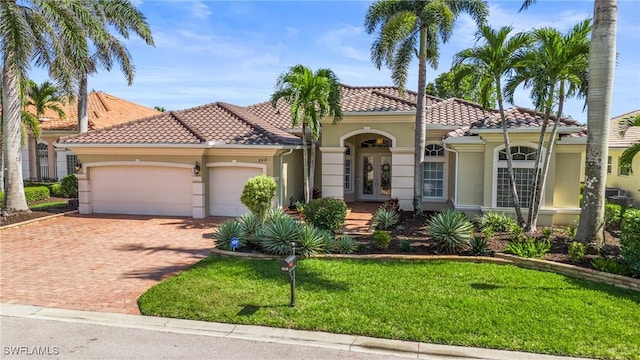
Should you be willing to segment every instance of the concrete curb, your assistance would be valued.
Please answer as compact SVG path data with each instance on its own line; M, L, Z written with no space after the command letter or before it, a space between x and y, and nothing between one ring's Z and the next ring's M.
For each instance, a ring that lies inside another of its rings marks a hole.
M52 219L63 216L65 216L78 213L78 210L73 210L67 212L54 214L49 216L41 217L22 222L18 223L11 224L4 226L0 227L0 231L13 228L16 227L27 225L38 222Z
M459 359L524 360L573 360L585 358L578 358L499 350L431 344L409 341L383 339L370 337L276 328L177 319L134 315L82 311L2 303L0 307L0 316L80 323L174 333L227 338L335 349L363 353L385 354L420 359Z

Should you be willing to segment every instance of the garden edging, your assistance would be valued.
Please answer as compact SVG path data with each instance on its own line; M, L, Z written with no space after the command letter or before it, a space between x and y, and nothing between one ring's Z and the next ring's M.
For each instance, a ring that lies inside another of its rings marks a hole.
M0 231L3 230L34 223L51 219L56 218L61 216L65 216L78 213L78 210L73 210L67 212L54 214L49 216L41 217L21 222L7 225L3 226L0 227Z
M621 288L640 291L640 279L588 269L573 265L537 259L523 258L508 254L496 253L494 257L447 255L418 255L396 254L373 254L359 255L337 254L322 254L311 256L311 258L338 259L369 260L408 260L431 261L454 261L484 263L491 263L505 265L512 265L535 270L553 272L574 278L612 285ZM280 259L282 256L277 256L265 254L234 252L213 248L212 253L223 256L227 256L251 259Z

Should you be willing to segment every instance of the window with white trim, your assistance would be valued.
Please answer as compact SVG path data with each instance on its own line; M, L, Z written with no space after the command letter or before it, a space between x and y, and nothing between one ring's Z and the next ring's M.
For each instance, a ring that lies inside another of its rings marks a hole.
M423 184L422 188L423 198L428 199L444 199L446 195L445 171L446 167L445 149L440 145L436 144L427 144L425 147L425 156L423 164Z
M346 145L343 147L345 148L344 169L344 191L352 191L352 150L350 146Z
M78 163L78 160L77 155L66 155L66 162L67 174L75 174L76 170L75 170Z
M528 146L512 146L511 149L515 184L518 195L519 201L521 207L528 207L530 203L534 173L535 164L538 158L538 153L536 149ZM513 207L514 205L507 163L507 154L505 148L499 151L496 164L497 168L496 177L496 207Z
M613 157L609 156L607 158L607 174L611 174L612 170L612 158Z

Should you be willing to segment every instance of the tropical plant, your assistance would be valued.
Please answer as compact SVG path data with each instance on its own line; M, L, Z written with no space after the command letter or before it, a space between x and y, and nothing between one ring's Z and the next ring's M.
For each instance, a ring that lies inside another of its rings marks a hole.
M213 236L216 247L217 248L230 251L233 250L231 244L231 240L236 237L239 240L240 244L238 248L242 248L246 246L247 243L243 227L239 222L234 219L229 219L220 224L215 230Z
M464 64L472 65L471 70L461 70L459 76L464 77L466 72L473 70L473 73L480 75L487 80L480 81L483 86L481 93L484 99L482 103L486 104L490 92L489 87L490 81L494 83L497 100L502 126L508 173L514 207L518 224L524 224L518 193L516 186L508 126L505 116L502 88L502 78L511 74L516 63L516 57L523 49L531 44L531 37L523 33L518 33L510 37L512 27L508 26L496 30L488 26L481 25L476 35L477 41L484 42L481 46L465 49L455 55L453 63L455 67Z
M302 65L294 65L286 72L280 75L276 84L276 90L271 96L271 104L275 108L279 100L284 100L290 106L291 125L295 128L301 125L302 131L303 154L304 188L305 204L311 200L311 189L314 189L314 182L316 145L320 132L320 121L327 116L333 116L333 124L342 120L342 112L340 107L341 89L337 76L329 69L319 69L314 72L310 69ZM310 131L311 139L311 159L309 159L307 144L307 131Z
M76 198L78 195L78 182L76 177L72 174L67 175L60 180L60 191L65 198Z
M391 236L389 232L382 230L378 230L374 231L374 245L377 249L384 250L388 249L391 240Z
M356 251L358 247L358 245L353 238L347 234L335 238L331 248L331 250L337 252L341 254L350 254Z
M549 227L546 227L541 230L541 232L542 238L545 240L550 240L551 236L553 233L553 228Z
M325 245L326 243L325 239L325 235L321 230L314 226L310 224L302 224L301 227L299 237L296 242L296 253L304 257L308 257L322 252L326 249Z
M583 243L574 241L569 244L568 251L569 260L574 264L578 264L582 263L585 259L586 255L586 247Z
M246 180L240 199L242 203L252 212L261 223L263 223L275 197L277 188L277 184L272 177L264 175L259 175Z
M166 111L165 107L159 106L154 106L153 108L158 111L161 112L166 112Z
M347 207L343 200L332 198L321 198L312 200L305 206L304 215L305 220L320 228L334 232L342 229L346 218Z
M369 35L377 31L377 36L371 47L371 59L379 70L384 65L390 69L393 83L403 91L407 80L409 66L414 55L418 56L418 91L416 103L414 178L413 208L416 214L422 214L422 168L418 165L423 163L426 137L426 85L427 61L432 67L437 67L439 42L447 42L453 32L455 19L462 13L468 13L478 25L484 23L488 14L488 7L485 1L477 0L456 1L452 0L412 0L408 1L378 0L369 6L365 21L365 29Z
M546 240L537 240L533 237L529 237L523 241L512 241L508 242L505 252L521 257L528 258L540 258L544 255L550 250L551 246L550 241Z
M405 239L400 242L400 248L401 252L406 253L410 253L412 250L412 244L411 240Z
M374 217L374 225L377 230L389 230L398 223L399 219L399 214L395 210L391 209L385 209L384 207L380 207L377 211Z
M489 256L493 254L493 252L490 248L488 244L486 239L482 237L475 237L470 240L469 245L471 254L475 256Z
M249 244L260 245L257 235L262 225L259 219L252 213L246 213L237 219L237 222L242 226L242 230L246 239Z
M624 214L621 227L620 246L623 261L634 275L640 275L640 209L627 209Z
M428 233L438 244L443 249L450 252L460 251L467 246L473 234L473 226L464 213L453 210L445 210L436 214L427 221Z
M605 203L605 227L609 230L619 229L621 224L622 215L623 211L622 210L622 206L618 204Z
M626 171L630 173L632 172L632 164L635 157L640 151L640 141L628 147L623 153L619 160L619 166L621 171ZM618 125L619 133L620 138L624 137L628 130L633 127L640 127L640 114L636 114L638 115L626 117L620 120Z
M470 65L464 64L457 67L452 67L450 71L441 73L434 81L427 84L426 91L428 95L436 96L444 99L457 98L480 104L484 101L486 101L485 107L491 108L495 107L496 99L494 87L493 83L489 84L489 97L483 97L481 93L482 88L481 83L483 79L471 70L467 69ZM461 78L456 75L462 70L464 70L465 77Z
M604 210L607 170L609 122L616 56L617 0L594 0L594 24L591 37L588 68L587 123L588 128L585 167L583 202L576 240L586 243L592 243L601 248L604 244L604 235L602 231L604 224Z
M598 256L598 257L591 261L592 266L597 270L614 274L623 275L628 274L628 269L624 262L620 261L619 259L606 257L602 256Z
M277 215L269 218L258 232L258 236L261 246L265 252L278 255L285 255L291 253L291 245L299 240L301 231L300 224L294 219L288 215L282 216Z
M558 128L562 119L563 109L565 98L575 97L580 98L586 96L587 86L587 75L589 44L589 34L591 30L591 19L586 19L574 26L568 33L564 35L554 28L543 28L534 30L531 34L534 43L516 56L515 61L515 74L509 80L505 88L506 97L508 101L513 102L513 95L517 87L522 86L532 89L530 93L535 108L543 114L536 154L541 157L544 153L543 161L535 161L528 214L525 230L532 234L536 229L542 194L545 185L552 153L557 138ZM545 138L553 110L556 109L555 117L552 128L547 141Z
M489 211L485 213L481 216L476 218L475 220L481 230L489 228L496 232L503 232L510 231L513 226L517 224L515 220L511 217L502 212Z

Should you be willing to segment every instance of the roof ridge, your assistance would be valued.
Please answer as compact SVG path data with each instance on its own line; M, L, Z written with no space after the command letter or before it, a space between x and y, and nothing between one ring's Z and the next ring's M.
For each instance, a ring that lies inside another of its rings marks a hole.
M111 111L110 107L107 104L105 100L106 99L103 99L100 92L96 92L94 91L98 99L102 105L105 109L107 111ZM87 97L88 99L88 96Z
M126 126L144 122L164 115L163 113L159 114L153 115L146 117L112 125L98 129L90 130L87 132L74 134L59 138L58 141L61 142L64 140L69 139L78 138L88 136L92 134L101 133L110 130Z
M356 86L340 83L341 86L353 89L368 89L374 91L372 90L379 89L393 89L399 91L400 87L391 85L368 86ZM404 89L404 91L417 95L417 92L408 89Z
M183 126L195 136L199 141L203 142L207 142L207 138L200 132L193 128L184 121L181 117L181 115L178 115L176 111L169 111L169 114L173 117Z
M293 135L290 134L276 127L268 122L263 120L243 107L238 105L222 102L218 102L217 105L238 118L239 119L260 132L272 141L277 142L286 142L292 139Z
M454 97L450 98L455 100L453 101L461 102L471 106L478 107L482 109L483 111L488 112L498 112L499 110L495 108L491 107L485 108L480 104L476 103L472 101L456 97Z
M571 118L566 117L562 117L558 118L555 114L549 114L549 119L553 121L554 122L558 121L563 122L568 125L580 125L577 121ZM545 114L543 112L533 109L519 106L515 106L511 108L516 110L518 111L522 111L527 112L532 115L537 116L544 118Z
M407 105L417 107L417 104L409 100L398 97L388 94L375 90L371 90L372 93L377 95L380 96L403 103Z

